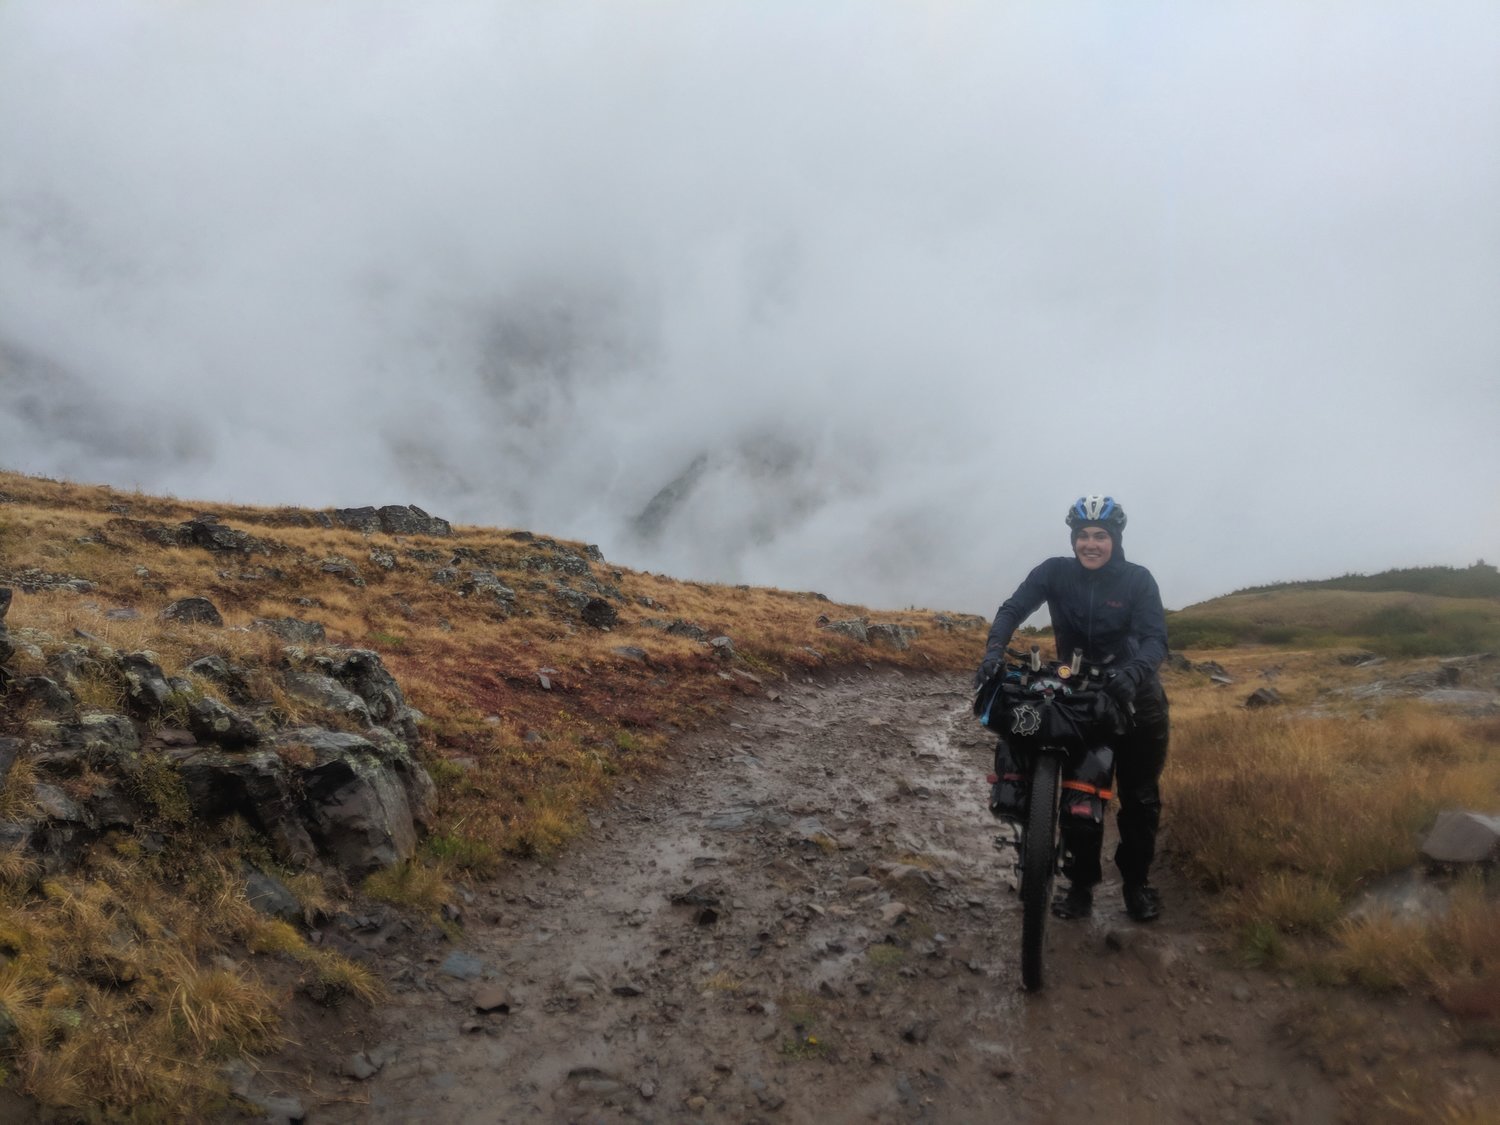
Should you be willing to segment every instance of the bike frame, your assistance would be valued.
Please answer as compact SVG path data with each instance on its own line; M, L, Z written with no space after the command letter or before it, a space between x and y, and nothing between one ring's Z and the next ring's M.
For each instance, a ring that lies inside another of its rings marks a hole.
M1030 992L1044 988L1044 942L1054 882L1063 858L1060 817L1063 770L1073 755L1083 752L1078 746L1027 742L1023 751L1032 757L1027 770L1029 794L1025 823L1010 820L1016 835L1005 843L1016 846L1022 908L1021 971L1023 987ZM1081 652L1075 652L1072 661L1043 663L1037 646L1028 653L1006 652L1016 662L1002 671L1019 682L1008 692L1009 683L998 685L981 719L987 723L1002 691L1014 702L1034 700L1040 705L1049 704L1060 695L1081 706L1094 703L1105 662L1086 662Z

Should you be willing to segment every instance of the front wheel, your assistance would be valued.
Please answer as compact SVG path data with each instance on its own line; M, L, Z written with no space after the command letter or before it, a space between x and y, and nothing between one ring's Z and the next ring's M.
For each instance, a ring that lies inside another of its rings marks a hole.
M1023 985L1029 991L1039 991L1043 986L1043 944L1050 907L1057 855L1058 789L1061 761L1056 754L1036 753L1033 767L1028 814L1022 853L1021 894L1023 911L1021 964Z

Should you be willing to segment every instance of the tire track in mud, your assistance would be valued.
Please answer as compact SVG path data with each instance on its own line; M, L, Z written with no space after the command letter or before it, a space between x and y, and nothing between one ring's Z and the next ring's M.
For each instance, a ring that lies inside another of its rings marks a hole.
M309 1122L721 1121L864 1122L1050 1121L1106 1111L1115 1121L1332 1120L1337 1114L1331 1090L1306 1064L1273 1046L1274 1026L1293 998L1272 979L1219 968L1183 905L1192 898L1168 880L1168 916L1149 932L1126 921L1115 882L1102 887L1093 921L1049 926L1049 990L1031 997L1018 990L1019 909L1009 862L984 805L991 739L969 717L967 693L959 680L883 671L787 686L779 700L736 707L723 727L685 739L678 760L649 785L626 786L584 839L553 863L510 872L480 892L457 963L440 952L390 962L394 999L358 1037L381 1071L313 1099ZM475 1011L476 990L493 1009Z

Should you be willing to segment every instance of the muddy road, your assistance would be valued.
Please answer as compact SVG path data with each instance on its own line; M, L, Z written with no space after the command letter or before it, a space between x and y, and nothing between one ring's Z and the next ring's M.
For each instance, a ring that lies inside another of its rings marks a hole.
M985 802L990 740L969 717L966 686L956 679L875 672L784 687L779 698L738 706L720 728L690 737L663 776L623 790L586 837L549 865L527 865L478 890L459 944L397 942L380 952L393 999L353 1033L306 1045L307 1072L284 1071L288 1084L313 1079L316 1093L300 1090L310 1123L715 1121L820 1122L1120 1121L1327 1121L1339 1118L1335 1092L1310 1064L1281 1045L1277 1026L1297 997L1273 975L1241 972L1217 955L1193 894L1163 873L1166 914L1150 927L1128 921L1113 878L1101 888L1093 920L1049 925L1049 988L1032 996L1018 989L1019 902Z

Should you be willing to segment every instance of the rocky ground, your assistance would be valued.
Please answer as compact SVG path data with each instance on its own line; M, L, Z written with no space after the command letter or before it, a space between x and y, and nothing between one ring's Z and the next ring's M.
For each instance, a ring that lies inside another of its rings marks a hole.
M1019 906L1008 861L984 804L989 739L969 718L965 686L953 679L874 673L788 687L779 699L742 706L726 727L695 737L664 777L626 789L595 821L594 832L553 863L519 868L477 894L457 944L415 941L400 925L370 926L363 940L388 968L394 1000L362 1028L303 1028L302 1045L263 1069L255 1085L293 1094L311 1122L922 1121L1060 1121L1102 1114L1114 1121L1328 1121L1340 1118L1340 1090L1314 1052L1299 1050L1284 1029L1306 998L1276 975L1239 970L1217 952L1196 894L1163 875L1168 913L1149 928L1128 922L1111 881L1091 921L1050 926L1048 989L1029 996L1018 987Z

